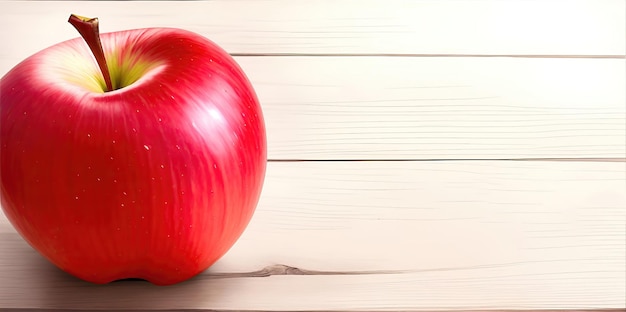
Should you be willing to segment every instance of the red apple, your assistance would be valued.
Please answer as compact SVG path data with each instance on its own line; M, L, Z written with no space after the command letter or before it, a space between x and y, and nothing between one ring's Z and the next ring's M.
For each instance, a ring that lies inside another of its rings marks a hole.
M31 246L61 269L79 278L99 284L127 278L145 279L160 286L184 281L203 271L224 255L240 236L251 219L261 192L266 166L266 134L261 108L252 86L243 71L225 51L204 37L185 30L166 28L140 29L103 34L100 54L96 20L73 17L69 18L84 36L55 45L25 59L5 75L0 82L1 193L3 210L13 225ZM107 61L102 73L94 58L99 62ZM86 42L95 50L93 55Z

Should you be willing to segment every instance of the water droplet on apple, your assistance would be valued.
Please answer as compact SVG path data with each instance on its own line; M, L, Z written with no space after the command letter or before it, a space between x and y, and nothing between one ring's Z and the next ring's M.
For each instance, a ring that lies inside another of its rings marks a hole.
M162 122L162 119L160 118L158 118L158 122Z
M126 196L127 194L127 192L123 191L122 194Z
M215 169L217 169L217 165L215 162L213 165L214 170Z
M144 145L144 148L149 151L150 149L151 148L147 145Z
M167 237L170 238L170 234L168 234Z
M92 135L88 133L87 136L88 137L90 138L91 136Z
M179 150L182 148L178 145L175 145L175 147Z
M99 177L96 178L97 181L101 181L101 178Z
M120 229L121 228L117 227L117 231L120 231Z
M117 180L115 179L112 181L115 183L117 183Z
M145 219L145 216L141 216L141 219Z
M163 204L168 205L168 202L166 201L163 202L165 203Z
M120 204L121 207L125 207L125 204L123 203Z
M136 128L132 128L133 133L134 132L137 132Z
M75 200L78 200L79 198L79 196L75 196Z
M115 144L116 142L116 140L112 140L112 144Z
M25 111L24 110L23 115L27 115L27 112Z
M136 113L139 113L141 111L138 109L136 109Z
M162 164L159 166L163 169L164 169L164 165Z

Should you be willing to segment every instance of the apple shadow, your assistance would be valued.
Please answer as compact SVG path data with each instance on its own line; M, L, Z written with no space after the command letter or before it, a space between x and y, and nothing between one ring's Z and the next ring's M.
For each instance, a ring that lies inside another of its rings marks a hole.
M16 233L0 233L0 265L0 309L33 309L37 308L58 309L73 309L84 310L89 309L112 310L148 310L210 308L210 303L227 294L236 294L236 289L227 282L217 282L221 279L202 278L208 271L179 284L167 286L156 286L146 281L133 279L116 281L105 285L97 285L80 280L58 269L35 251Z

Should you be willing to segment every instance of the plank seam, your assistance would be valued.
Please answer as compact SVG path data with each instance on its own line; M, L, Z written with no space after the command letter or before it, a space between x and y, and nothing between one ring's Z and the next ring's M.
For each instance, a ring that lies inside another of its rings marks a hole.
M460 158L438 159L439 158L430 159L426 158L422 159L418 158L410 159L388 159L383 159L269 159L266 161L275 163L304 162L447 162L470 161L500 161L504 162L508 161L512 162L527 161L561 162L626 162L626 158L474 158L468 159Z
M478 312L626 312L626 309L620 308L616 308L562 309L475 309L467 310L435 309L426 310L422 309L387 309L383 308L380 310L364 310L360 309L356 310L296 310L299 312L349 312L353 311L364 312L377 312L381 311L392 312ZM286 312L283 310L247 310L225 309L201 309L133 309L113 310L117 312L148 312L153 311L166 312L164 311L173 312ZM68 311L74 312L81 311L111 311L104 309L60 309L54 308L50 309L26 308L0 308L0 311L33 312L47 311L51 312Z
M430 54L408 53L239 53L235 52L229 54L234 57L389 57L432 58L436 57L449 58L474 57L479 58L550 58L583 59L626 59L626 55L561 55L539 54L453 54Z

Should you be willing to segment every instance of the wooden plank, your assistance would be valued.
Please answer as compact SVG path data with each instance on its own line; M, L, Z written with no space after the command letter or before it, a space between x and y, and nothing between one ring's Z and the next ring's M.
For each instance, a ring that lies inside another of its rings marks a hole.
M0 217L0 308L125 309L311 310L381 311L390 310L578 309L625 308L626 278L626 162L532 162L454 161L450 162L322 162L270 163L265 187L259 207L248 230L226 256L209 271L190 281L171 287L154 287L142 282L120 282L105 286L94 286L73 279L55 269L30 249Z
M485 159L518 158L626 158L626 61L617 59L452 58L318 57L238 57L237 60L248 74L256 89L263 107L268 131L269 159Z
M601 59L445 58L332 58L277 58L237 58L256 87L264 109L268 131L270 159L453 159L626 157L626 61Z
M216 0L183 2L157 1L148 5L142 1L34 1L1 1L0 40L4 47L0 52L0 58L10 57L15 62L43 48L63 40L76 37L76 33L65 21L71 12L82 15L100 17L102 32L156 26L185 28L202 34L212 39L232 53L241 54L291 53L300 54L449 54L508 55L566 55L613 56L626 54L626 4L620 0L582 0L578 1L558 0L535 1L515 0L500 1L496 0L461 1L455 0L314 0L306 1L272 0L261 1L247 0L234 1Z

